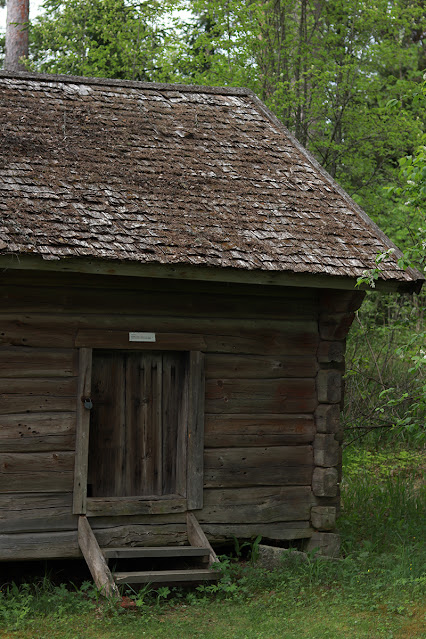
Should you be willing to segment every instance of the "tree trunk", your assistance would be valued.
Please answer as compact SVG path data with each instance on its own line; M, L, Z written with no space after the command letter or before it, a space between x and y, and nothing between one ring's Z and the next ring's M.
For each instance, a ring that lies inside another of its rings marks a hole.
M22 58L28 57L28 30L27 26L29 19L29 0L7 0L7 14L6 37L6 50L4 62L4 69L10 71L22 71L26 68L22 63Z

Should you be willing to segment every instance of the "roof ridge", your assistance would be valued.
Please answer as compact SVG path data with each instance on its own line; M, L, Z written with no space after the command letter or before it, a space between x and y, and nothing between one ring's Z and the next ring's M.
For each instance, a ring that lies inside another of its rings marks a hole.
M133 80L125 80L108 78L77 76L61 74L47 74L32 72L20 72L0 70L0 78L31 80L45 82L53 82L79 84L93 85L98 86L111 86L163 91L178 90L184 92L217 94L242 96L255 95L252 90L242 87L231 87L196 85L190 85L175 83L144 82Z

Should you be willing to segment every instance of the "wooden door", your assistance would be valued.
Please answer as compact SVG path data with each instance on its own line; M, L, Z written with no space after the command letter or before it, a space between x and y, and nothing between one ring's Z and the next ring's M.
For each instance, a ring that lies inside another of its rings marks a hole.
M187 356L181 352L113 351L94 350L93 354L92 371L92 406L90 420L88 477L88 497L127 497L131 496L148 497L178 494L185 495L186 449L187 379Z

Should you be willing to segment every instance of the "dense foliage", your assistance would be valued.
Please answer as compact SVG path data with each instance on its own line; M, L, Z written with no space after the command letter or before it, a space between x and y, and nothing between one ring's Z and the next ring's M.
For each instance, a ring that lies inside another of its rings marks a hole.
M417 446L424 446L426 439L426 329L425 324L426 296L424 291L420 296L395 296L385 299L376 296L368 298L357 318L356 324L349 337L347 359L348 365L345 422L349 434L347 441L356 441L368 434L368 441L373 444L404 442ZM413 223L408 227L406 236L408 248L399 260L400 265L404 267L414 266L424 273L426 268L426 137L424 133L413 153L400 159L399 185L388 188L388 195L397 210L403 210ZM359 283L366 283L373 287L380 272L380 263L388 257L389 251L377 257L377 267L360 279ZM426 79L413 93L411 99L426 110ZM388 108L399 108L400 104L390 101Z
M33 68L51 73L61 73L87 76L110 77L124 79L151 80L157 72L156 62L162 51L168 33L163 20L167 10L167 2L131 2L121 0L46 0L44 4L45 16L37 20L31 31L32 36L31 57Z

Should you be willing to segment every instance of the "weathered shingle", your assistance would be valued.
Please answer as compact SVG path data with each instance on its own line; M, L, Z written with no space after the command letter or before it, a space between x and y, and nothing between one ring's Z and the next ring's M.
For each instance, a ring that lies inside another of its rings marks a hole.
M40 76L0 74L0 239L0 252L39 254L48 260L73 256L163 264L184 264L357 277L373 266L376 255L392 245L309 157L249 91L156 85ZM385 263L383 278L410 282L412 274L400 270L394 258Z

